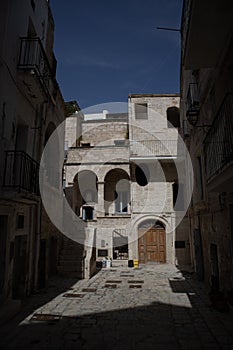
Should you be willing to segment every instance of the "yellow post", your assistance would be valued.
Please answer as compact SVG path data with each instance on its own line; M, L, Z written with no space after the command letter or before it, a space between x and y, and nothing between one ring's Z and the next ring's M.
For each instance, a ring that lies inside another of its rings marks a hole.
M138 268L139 266L139 264L138 259L134 259L133 262L134 260L134 268Z

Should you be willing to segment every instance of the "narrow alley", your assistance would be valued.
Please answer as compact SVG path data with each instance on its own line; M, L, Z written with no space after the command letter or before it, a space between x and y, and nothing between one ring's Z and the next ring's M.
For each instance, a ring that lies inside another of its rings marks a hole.
M0 335L3 349L23 348L28 349L106 349L212 349L233 349L232 327L233 315L233 310L222 313L213 309L203 283L197 281L191 273L179 271L174 265L162 264L151 265L141 265L138 269L120 266L102 270L89 280L76 281L72 279L63 280L63 286L59 279L51 281L46 291L27 298L20 314L3 327Z

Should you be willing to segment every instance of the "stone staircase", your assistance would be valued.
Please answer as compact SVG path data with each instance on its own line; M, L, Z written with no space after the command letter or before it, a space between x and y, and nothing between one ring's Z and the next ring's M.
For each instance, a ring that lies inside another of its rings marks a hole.
M62 245L59 256L58 263L58 274L61 276L69 278L75 278L80 279L84 278L84 261L83 257L84 253L84 246L70 239L66 238L64 238L62 244Z

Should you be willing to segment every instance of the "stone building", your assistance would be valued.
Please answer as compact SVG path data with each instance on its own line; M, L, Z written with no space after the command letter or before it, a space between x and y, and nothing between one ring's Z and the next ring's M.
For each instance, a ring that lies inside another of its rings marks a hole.
M192 263L200 280L204 280L207 285L214 291L221 290L226 292L233 289L233 170L232 166L233 144L233 81L232 77L233 67L233 30L232 25L233 5L232 1L208 1L188 0L184 1L182 24L182 50L181 73L181 116L183 127L183 137L189 149L193 165L195 177L193 197L189 211L190 227L190 235Z
M46 271L54 269L46 258L53 253L56 257L56 249L51 242L57 237L57 232L53 232L48 237L48 232L51 228L51 223L45 218L39 193L39 183L38 179L40 158L45 144L54 130L65 118L64 102L56 80L56 60L53 52L54 30L54 22L48 1L44 0L35 1L17 0L0 2L0 109L1 113L0 122L0 256L0 304L12 299L20 299L29 294L42 282L46 275ZM48 179L52 174L46 173Z
M168 263L184 265L190 263L189 252L189 243L187 233L187 216L178 227L178 222L183 218L185 209L185 199L182 193L182 186L178 180L178 168L183 166L181 157L177 163L179 156L179 95L129 95L128 106L124 113L104 111L96 114L79 113L66 120L66 134L65 138L68 148L65 169L65 188L66 196L74 212L80 220L80 226L90 238L89 245L85 245L83 259L83 274L86 278L95 271L95 261L107 256L113 259L113 264L127 264L128 260L139 259L139 263Z

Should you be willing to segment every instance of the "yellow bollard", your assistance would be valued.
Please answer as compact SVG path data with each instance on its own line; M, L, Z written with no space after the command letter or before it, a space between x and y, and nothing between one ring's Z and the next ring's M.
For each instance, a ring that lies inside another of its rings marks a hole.
M134 260L134 268L138 268L139 266L139 264L138 259L134 259L133 262Z

